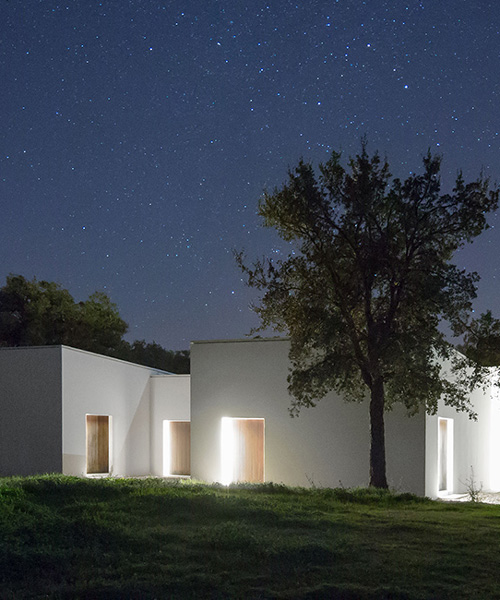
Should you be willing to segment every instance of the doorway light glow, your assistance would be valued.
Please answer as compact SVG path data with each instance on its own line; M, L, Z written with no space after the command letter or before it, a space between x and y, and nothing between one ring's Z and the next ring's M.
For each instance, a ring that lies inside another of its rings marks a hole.
M446 447L442 449L442 445L440 441L438 441L438 467L437 482L438 496L444 496L453 493L453 475L454 459L453 455L454 451L453 425L454 421L450 418L444 418L438 417L438 440L440 440L442 433L441 424L445 425L446 436L445 443ZM443 467L445 468L446 480L446 489L439 489L440 472ZM444 450L445 456L443 456L443 451Z
M164 420L163 423L163 476L166 477L170 475L171 471L171 435L170 420Z
M223 417L221 421L221 483L224 485L228 485L233 481L234 463L234 434L233 419L229 417Z
M489 470L490 474L490 488L493 490L500 490L500 467L498 459L500 455L500 437L497 432L500 431L500 395L497 386L493 386L491 397L490 436L490 466Z

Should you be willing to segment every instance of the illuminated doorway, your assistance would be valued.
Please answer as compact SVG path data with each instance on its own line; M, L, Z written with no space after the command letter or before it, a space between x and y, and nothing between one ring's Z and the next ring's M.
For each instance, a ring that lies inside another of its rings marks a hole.
M86 436L87 460L86 462L87 474L106 474L110 472L110 425L111 417L107 415L86 415Z
M163 420L163 476L190 476L190 421L175 421Z
M438 418L438 490L439 494L446 494L453 492L453 419Z
M264 442L265 422L263 418L235 418L223 417L221 427L221 449L222 483L227 484L234 482L264 482L265 474L264 470L265 456L265 446Z

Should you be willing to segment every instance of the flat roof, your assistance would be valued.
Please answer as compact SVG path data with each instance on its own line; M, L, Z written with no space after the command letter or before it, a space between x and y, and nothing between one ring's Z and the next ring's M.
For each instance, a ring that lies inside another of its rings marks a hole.
M227 339L205 340L196 340L191 342L191 345L197 344L201 344L240 343L263 342L289 341L289 337L254 337L252 338L243 338Z
M128 364L135 367L146 369L152 372L156 375L175 375L173 373L154 367L143 365L122 359L90 351L85 350L62 344L58 345L50 345L28 346L0 347L0 351L17 351L40 350L45 351L49 349L55 350L56 349L67 350L82 353L109 360Z

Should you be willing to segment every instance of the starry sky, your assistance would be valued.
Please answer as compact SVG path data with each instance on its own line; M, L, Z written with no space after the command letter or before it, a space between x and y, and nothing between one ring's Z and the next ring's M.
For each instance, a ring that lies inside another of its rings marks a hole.
M479 0L307 0L191 0L163 2L159 0L0 0L0 286L9 272L59 282L79 302L96 290L107 292L129 325L128 339L153 340L170 349L188 348L190 340L243 337L258 323L248 304L257 299L256 292L246 288L233 259L233 249L245 249L250 257L285 254L289 247L260 226L255 208L263 190L280 186L299 158L316 163L327 160L332 149L342 151L345 159L359 151L361 136L367 135L370 150L387 156L393 174L403 178L418 170L428 148L443 155L442 190L449 191L459 168L468 180L483 172L494 182L500 179L500 13L497 3ZM477 311L491 307L498 317L500 230L492 214L491 227L475 244L456 255L457 264L481 274Z

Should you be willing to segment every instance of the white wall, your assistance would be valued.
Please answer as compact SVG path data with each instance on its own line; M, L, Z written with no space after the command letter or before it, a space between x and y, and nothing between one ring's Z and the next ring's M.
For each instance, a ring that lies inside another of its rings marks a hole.
M490 467L492 402L490 389L485 393L478 388L471 396L474 409L478 416L477 421L470 420L466 413L457 411L440 401L436 415L427 415L426 423L426 495L430 497L438 497L438 421L439 417L453 420L453 484L452 493L465 493L467 489L467 482L471 477L471 466L473 470L475 482L478 487L482 484L484 491L492 489L491 483ZM494 436L498 436L498 432L493 432Z
M151 473L156 476L163 476L163 420L171 420L190 421L190 375L159 375L151 377L151 422L150 426L151 434Z
M147 475L151 472L150 461L150 376L156 370L123 361L63 346L62 351L63 385L63 473L81 475L86 472L86 414L112 415L112 449L111 462L113 475L128 476L138 476Z
M62 467L61 452L61 351L60 347L32 347L28 348L0 348L0 476L15 475L29 475L50 472L60 472Z
M490 478L490 489L496 491L500 491L500 410L500 390L497 384L493 383L491 391L491 402L489 434L490 440L490 468L489 472ZM497 382L498 380L495 376Z
M162 475L162 432L163 420L190 420L190 375L166 375L158 370L63 346L52 347L0 349L0 475L27 475L46 472L62 472L66 474L82 475L86 473L86 414L111 415L111 474L125 476Z
M368 403L356 404L346 403L334 394L328 394L315 408L303 409L298 418L291 419L287 410L290 404L286 381L289 365L288 357L289 343L285 340L240 340L225 342L196 342L191 345L191 468L193 478L211 481L221 481L220 434L222 416L265 418L265 477L267 481L282 482L290 485L347 486L367 485L369 478L369 426ZM401 409L386 414L388 476L391 484L397 488L424 494L424 415L418 415L409 420Z

